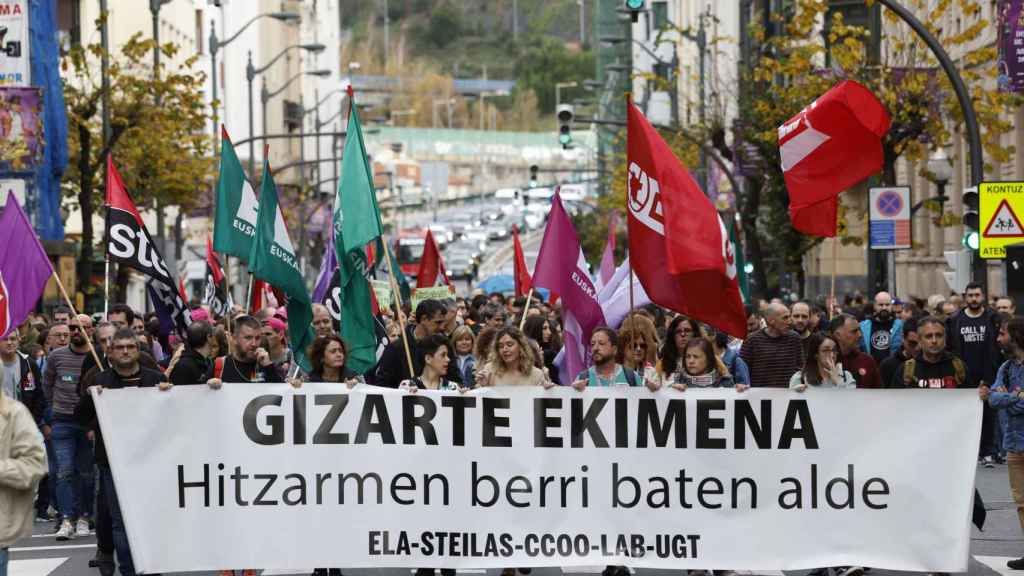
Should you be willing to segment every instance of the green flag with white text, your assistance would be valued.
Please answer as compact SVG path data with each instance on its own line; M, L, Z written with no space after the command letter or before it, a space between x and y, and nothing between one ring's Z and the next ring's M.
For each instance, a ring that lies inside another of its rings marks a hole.
M367 279L368 261L365 249L367 244L380 238L382 231L381 218L374 191L371 171L368 164L356 107L352 103L342 160L342 172L334 205L333 223L335 232L336 253L338 258L341 294L341 335L349 347L347 366L360 373L370 370L376 363L377 338L375 332L371 294L372 288Z
M217 195L213 242L213 247L216 252L235 256L243 260L248 261L256 229L258 204L255 192L246 177L226 130L222 126L222 141L220 169L217 186Z
M288 234L283 216L279 207L277 190L270 172L269 163L264 162L259 206L255 229L255 236L248 258L249 269L255 278L263 280L284 292L287 297L288 327L290 344L296 363L307 373L312 370L306 354L307 350L313 339L311 299L299 268L295 250Z

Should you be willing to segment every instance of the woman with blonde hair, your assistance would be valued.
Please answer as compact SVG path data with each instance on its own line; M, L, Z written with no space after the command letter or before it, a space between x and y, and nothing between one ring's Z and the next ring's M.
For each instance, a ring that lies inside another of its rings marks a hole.
M496 331L487 363L475 373L477 386L530 385L551 386L543 371L535 366L535 357L527 338L519 329L511 326L505 326Z
M471 386L475 379L475 370L477 358L474 354L474 349L476 345L476 336L469 326L463 325L454 330L449 341L451 348L454 352L455 356L452 360L456 362L458 369L463 381L467 387Z

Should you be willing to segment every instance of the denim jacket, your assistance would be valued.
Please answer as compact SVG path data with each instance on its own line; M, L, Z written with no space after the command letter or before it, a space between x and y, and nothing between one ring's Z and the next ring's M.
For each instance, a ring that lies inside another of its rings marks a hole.
M1016 453L1024 453L1024 401L1018 397L1018 393L1024 390L1024 364L1014 360L1008 360L998 369L995 382L988 400L991 407L1006 410L1007 414L1007 424L1003 444L1005 451Z

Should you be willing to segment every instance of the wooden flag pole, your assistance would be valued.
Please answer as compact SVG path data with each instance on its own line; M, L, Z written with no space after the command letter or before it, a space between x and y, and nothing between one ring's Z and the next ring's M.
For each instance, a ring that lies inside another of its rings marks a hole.
M406 332L406 325L402 315L402 305L401 294L394 275L391 260L391 254L386 242L381 242L384 248L386 262L388 269L389 281L391 285L396 305L397 314L400 325L401 335L406 358L409 368L410 378L414 378L417 376L414 369L408 339ZM341 256L346 258L346 255Z
M75 318L76 322L78 314L58 274L54 271L51 272L66 303L71 310L71 314ZM94 347L93 346L91 338L86 334L86 340L89 350L95 361L97 366L102 368L103 365ZM79 329L84 331L84 328L80 326Z
M835 306L835 288L837 268L837 258L838 250L837 246L838 238L833 236L832 243L832 258L831 281L829 311L829 320L833 318Z
M534 290L531 286L523 311L519 326L519 330L522 331L524 327L528 312L534 292Z

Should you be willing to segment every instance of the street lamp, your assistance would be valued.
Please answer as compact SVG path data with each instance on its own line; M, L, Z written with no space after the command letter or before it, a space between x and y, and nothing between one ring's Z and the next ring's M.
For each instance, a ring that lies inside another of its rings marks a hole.
M944 205L947 198L946 193L946 187L952 176L953 168L949 158L944 149L940 147L929 157L926 166L932 180L936 185L938 194L936 199L939 201L940 213L940 219L944 213Z
M249 168L250 178L254 177L255 166L254 162L255 154L255 137L254 118L253 95L253 87L252 83L256 76L262 73L275 63L288 52L294 49L300 49L315 53L319 53L324 51L326 47L322 44L316 43L310 44L297 44L285 48L273 58L265 65L258 68L254 67L252 60L252 51L248 51L248 60L246 68L246 76L248 85L249 105L249 132L250 136L249 151Z
M286 81L277 89L273 91L268 91L264 77L261 87L261 119L263 132L266 133L267 128L266 111L267 103L273 98L279 95L290 86L293 82L301 77L306 76L326 77L330 76L331 71L326 69L321 69L310 71L301 71L295 74Z
M293 12L269 12L256 15L248 21L232 35L223 41L219 40L216 34L216 23L211 21L210 28L209 45L211 64L212 95L211 104L213 108L212 120L213 132L216 141L218 133L218 112L217 107L218 93L217 70L217 54L220 49L233 41L252 24L262 18L271 18L283 22L296 22L300 20L300 14Z

